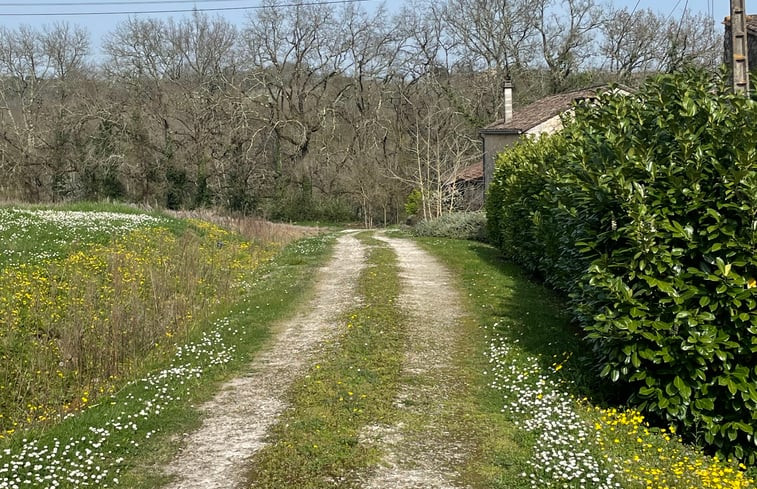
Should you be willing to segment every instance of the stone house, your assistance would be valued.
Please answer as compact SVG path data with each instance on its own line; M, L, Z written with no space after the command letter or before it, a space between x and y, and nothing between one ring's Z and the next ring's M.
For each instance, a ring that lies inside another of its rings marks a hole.
M563 128L562 116L571 110L575 103L585 100L595 100L599 93L611 90L621 94L630 94L630 89L623 87L611 88L605 85L562 93L546 97L514 111L512 107L512 85L506 82L505 89L505 105L503 118L478 131L482 144L482 161L461 169L451 181L465 197L468 209L482 208L486 192L493 177L495 163L499 153L525 135L537 135L556 132ZM470 197L475 194L473 201Z
M510 84L505 85L505 106L503 118L478 131L482 142L482 161L478 164L483 174L483 196L487 190L493 176L497 155L524 135L537 135L556 132L563 128L562 115L571 110L574 104L583 100L591 100L596 99L598 93L611 89L607 85L567 92L546 97L521 108L516 111L512 111L512 88ZM629 93L624 88L617 88L618 93Z

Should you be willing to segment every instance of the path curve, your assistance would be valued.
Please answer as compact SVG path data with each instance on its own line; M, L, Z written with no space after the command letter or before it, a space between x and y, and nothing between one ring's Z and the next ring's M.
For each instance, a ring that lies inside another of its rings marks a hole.
M356 280L365 264L365 247L349 232L338 237L331 261L320 271L314 296L299 315L279 326L270 347L259 354L246 373L224 384L216 396L200 408L205 416L202 426L182 441L184 447L165 471L174 478L165 489L229 489L238 487L243 483L248 459L265 445L265 437L269 429L287 406L282 397L294 380L303 375L307 366L323 341L335 333L334 319L360 301L356 289Z
M459 326L463 313L459 293L452 284L452 274L437 260L410 240L376 236L391 246L397 254L402 286L399 303L408 316L408 343L403 366L402 385L394 403L399 413L396 425L377 425L368 427L363 434L364 442L377 446L385 455L383 462L361 485L368 489L457 489L455 468L465 461L471 449L453 438L445 427L445 402L459 383L453 361L455 346L461 330Z

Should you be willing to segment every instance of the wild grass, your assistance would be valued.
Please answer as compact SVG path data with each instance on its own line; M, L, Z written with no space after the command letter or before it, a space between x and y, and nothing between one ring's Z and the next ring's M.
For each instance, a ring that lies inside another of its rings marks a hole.
M102 396L74 415L52 425L27 429L0 442L0 487L39 488L62 487L114 487L149 488L158 486L164 479L158 465L167 463L177 446L175 437L192 429L199 421L196 405L209 397L223 379L238 372L249 360L268 335L270 323L289 315L308 289L314 268L320 264L329 248L330 237L322 236L293 243L274 259L262 264L248 275L244 289L231 307L214 307L209 319L195 322L188 334L188 340L164 355L148 355L141 375L126 383L116 392Z
M466 241L423 239L422 244L445 261L462 279L463 288L468 291L468 307L480 326L478 340L471 340L477 352L470 357L486 361L469 360L469 365L480 369L475 381L478 390L477 417L462 424L479 445L478 455L471 462L467 473L479 476L476 487L503 488L626 488L742 489L756 485L738 464L708 456L699 449L682 443L667 426L655 426L637 412L624 409L612 401L619 398L611 387L597 380L593 360L566 314L563 301L554 293L532 282L515 267L503 261L496 250L483 244Z
M277 223L250 216L239 216L224 214L209 210L196 210L194 211L176 211L169 213L176 217L198 219L213 223L226 229L231 230L250 240L261 243L273 243L282 246L301 238L318 234L322 231L316 227Z
M0 438L11 436L22 427L37 423L48 424L96 402L100 396L110 393L137 371L147 355L169 356L175 344L185 342L192 333L195 324L216 309L234 302L250 285L245 281L251 272L271 257L276 248L253 246L236 235L204 221L185 222L142 214L52 209L0 209L3 216L0 232L15 251L0 270L0 404Z
M125 234L134 229L150 227L159 225L166 228L174 226L183 227L182 221L167 219L156 214L136 213L134 209L126 207L103 206L103 210L97 211L82 210L82 206L60 210L28 206L20 208L0 207L0 240L3 244L3 248L0 252L0 267L33 263L62 257L75 251L84 249L95 244L106 244L114 237Z
M294 386L289 395L293 407L284 413L272 432L270 443L253 458L248 486L259 488L284 488L361 487L357 476L380 457L376 450L359 441L361 430L369 424L388 422L393 413L392 400L396 393L404 351L404 318L394 304L400 289L394 253L387 246L376 240L363 237L372 246L368 259L368 265L359 278L359 290L364 303L347 314L337 323L341 331L333 341L325 345L321 359L311 367L305 378Z

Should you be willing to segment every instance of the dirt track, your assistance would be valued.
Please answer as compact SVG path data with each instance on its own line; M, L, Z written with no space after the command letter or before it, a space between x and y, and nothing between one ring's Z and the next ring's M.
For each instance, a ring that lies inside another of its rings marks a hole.
M462 315L458 293L450 284L451 274L435 259L409 240L381 238L394 249L398 257L402 290L399 301L410 317L409 339L403 370L403 384L395 403L401 421L392 426L373 426L365 433L370 442L376 443L386 455L382 464L365 482L364 487L374 489L457 489L454 480L456 475L452 468L460 463L468 452L467 448L452 439L443 422L445 403L456 383L452 355L460 328L456 327Z
M334 333L334 318L357 303L356 280L365 265L366 247L349 232L339 237L332 259L319 273L315 295L299 315L279 326L270 345L256 359L245 374L228 382L213 399L200 408L206 415L202 426L182 440L183 448L166 471L175 478L167 489L228 489L241 487L249 459L264 446L267 432L287 406L283 396L291 384L300 377L318 352L320 344ZM408 345L406 350L400 391L394 403L398 413L396 424L367 426L360 441L377 447L386 455L381 463L361 476L363 487L374 489L392 488L457 489L453 469L466 455L468 448L452 440L443 423L445 401L456 382L451 362L458 329L456 325L462 315L457 291L452 287L450 274L437 260L408 240L377 236L394 249L397 255L402 287L399 304L410 319Z
M206 416L201 427L182 440L183 448L167 469L167 473L175 477L174 482L166 487L170 489L228 489L237 487L242 483L247 460L264 445L267 431L286 407L282 396L293 381L301 375L322 342L332 334L335 317L348 308L354 306L356 300L355 281L364 266L365 252L364 246L348 232L339 238L331 261L320 272L314 296L303 312L277 328L274 339L266 350L262 352L250 366L247 373L226 383L212 400L201 407Z

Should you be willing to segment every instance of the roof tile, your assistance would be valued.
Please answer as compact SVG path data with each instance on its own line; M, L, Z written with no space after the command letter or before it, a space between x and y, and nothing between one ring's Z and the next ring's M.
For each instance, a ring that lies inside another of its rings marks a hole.
M466 167L460 170L455 174L454 181L458 182L461 181L472 181L480 179L483 179L484 174L483 171L483 162L477 162Z
M571 108L575 101L596 96L597 92L606 87L578 90L545 97L514 112L512 119L506 123L501 119L486 127L484 130L502 130L518 132L524 132Z

